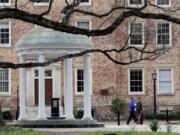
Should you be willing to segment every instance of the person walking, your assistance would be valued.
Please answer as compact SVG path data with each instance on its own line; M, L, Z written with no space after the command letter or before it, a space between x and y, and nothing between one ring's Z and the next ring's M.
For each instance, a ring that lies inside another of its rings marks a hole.
M135 122L136 122L136 118L135 113L136 104L133 97L132 96L128 104L129 110L129 119L128 117L127 125L129 125L129 123L133 117L134 121Z
M143 109L141 97L139 97L138 100L136 108L137 114L137 123L139 124L143 124Z

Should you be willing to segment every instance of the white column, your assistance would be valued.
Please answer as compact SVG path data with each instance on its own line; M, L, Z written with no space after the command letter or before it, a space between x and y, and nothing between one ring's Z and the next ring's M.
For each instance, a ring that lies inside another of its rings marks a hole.
M89 54L85 54L83 57L84 61L84 114L83 119L92 119L91 108L91 100L92 84L92 77L91 73L92 75L91 64L90 56Z
M45 120L46 119L45 108L45 76L44 71L45 71L44 67L39 67L39 111L37 119L41 120ZM40 54L39 57L39 62L45 62L45 58L44 54Z
M19 87L20 85L19 94L19 102L20 102L19 104L20 108L20 112L18 120L24 120L26 119L25 106L25 100L26 94L25 96L26 84L26 72L25 68L20 68L19 71L20 82ZM25 59L21 54L20 59L20 63L25 63Z
M64 84L65 102L65 115L67 119L74 119L73 110L73 86L72 88L73 84L72 79L73 81L72 74L72 59L65 59L64 62L64 82L65 80Z

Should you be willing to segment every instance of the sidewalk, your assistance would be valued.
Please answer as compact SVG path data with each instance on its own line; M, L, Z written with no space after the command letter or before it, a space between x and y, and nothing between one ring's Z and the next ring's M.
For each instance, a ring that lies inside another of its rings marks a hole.
M33 129L37 131L42 131L46 133L46 135L79 135L80 133L87 132L91 132L100 131L109 132L126 131L151 131L149 127L148 121L147 123L146 121L144 125L137 125L133 123L132 123L129 125L123 124L126 122L122 122L122 125L118 126L117 125L115 122L103 122L105 123L105 127L101 128L55 128L39 129ZM172 125L171 127L171 131L173 132L180 133L180 125ZM164 123L162 122L159 123L161 124L160 126L158 131L162 132L166 132L167 130L167 125L160 123Z

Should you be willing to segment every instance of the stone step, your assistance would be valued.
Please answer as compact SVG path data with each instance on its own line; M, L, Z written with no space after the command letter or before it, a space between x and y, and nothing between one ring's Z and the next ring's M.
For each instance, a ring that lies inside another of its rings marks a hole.
M27 106L26 109L26 113L28 121L29 120L36 120L38 115L38 107L34 106ZM46 106L45 110L46 108L46 117L50 117L51 115L51 107L50 106ZM63 113L63 109L64 108L60 107L60 116L64 116Z

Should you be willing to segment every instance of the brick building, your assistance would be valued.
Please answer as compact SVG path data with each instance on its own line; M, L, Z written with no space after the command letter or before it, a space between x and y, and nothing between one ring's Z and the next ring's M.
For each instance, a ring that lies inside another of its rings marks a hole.
M138 29L139 31L132 32L128 44L131 46L143 47L143 41L146 31L150 30L151 43L150 45L152 48L164 45L171 48L168 52L157 59L153 61L143 61L129 65L124 66L115 64L99 53L95 53L91 55L92 61L93 82L92 93L92 107L96 109L97 116L111 116L112 113L110 107L112 99L117 96L127 101L128 101L131 96L137 97L141 96L143 100L143 104L146 112L152 112L153 96L153 87L152 74L155 70L157 73L157 99L158 111L164 110L167 108L178 113L180 109L180 102L179 98L180 92L180 86L178 82L180 77L179 47L178 43L180 43L178 36L179 36L179 26L171 23L160 20L153 20L149 19L145 20L137 18L133 26L131 24L131 20L134 18L127 18L117 30L110 35L97 37L91 37L91 39L95 45L96 48L104 49L119 48L126 42L128 35L130 29ZM30 31L39 27L38 26L17 20L9 19L5 19L0 22L1 35L0 33L1 40L0 47L0 60L19 63L19 58L16 52L16 44L19 39ZM17 92L19 84L19 70L7 69L0 69L0 101L4 110L10 110L15 113L17 104ZM83 67L81 58L74 58L73 67L73 78L74 110L83 108ZM38 73L37 68L32 70L26 69L26 75L30 77L25 80L31 82L33 82L26 87L26 103L27 111L32 110L36 111L37 103L36 87ZM103 27L108 26L108 22L104 23L106 18L100 20L94 17L81 15L82 14L75 14L71 19L71 24L82 28L95 29L103 24ZM81 8L91 10L95 12L107 12L115 2L108 0L87 0L80 4ZM42 0L42 3L30 3L25 5L24 0L18 3L24 11L25 10L37 13L43 12L48 7L48 0ZM64 4L64 0L55 0L52 6L52 10L47 17L56 21L61 20L62 16L60 12ZM49 106L50 99L53 94L53 70L52 65L46 68L47 79L50 80L46 82L48 86L46 87L48 95L46 95L49 100L47 100L47 106ZM163 7L167 9L172 8L176 8L180 3L178 0L150 0L154 4ZM61 83L57 86L61 88L61 94L60 96L62 108L63 108L64 86L63 80L64 72L63 63L59 62L62 66L56 65L58 69ZM132 7L144 5L142 0L127 0L126 5ZM14 6L14 0L1 1L1 6ZM166 12L153 7L149 7L146 12ZM118 60L125 59L126 55L121 55L113 54ZM177 12L169 13L178 16L178 10ZM114 12L112 19L117 15ZM121 0L116 3L120 4Z

